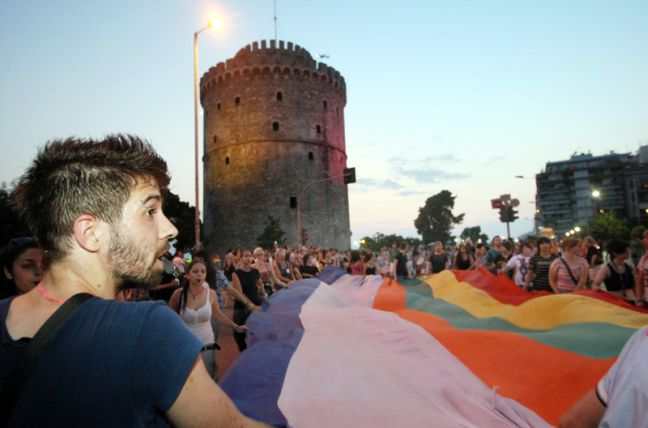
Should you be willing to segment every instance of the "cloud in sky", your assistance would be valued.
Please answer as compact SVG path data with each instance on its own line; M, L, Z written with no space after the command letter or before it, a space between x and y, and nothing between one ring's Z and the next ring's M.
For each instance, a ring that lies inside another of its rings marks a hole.
M362 178L357 180L357 185L363 186L384 189L397 190L405 187L396 181L387 179L388 180L382 180L370 178Z
M427 163L438 162L460 162L460 161L454 154L448 153L444 153L437 155L433 156L429 156L424 159L423 162Z
M397 194L400 196L411 196L426 195L430 194L428 192L418 191L402 191Z
M471 176L461 172L453 172L432 167L428 165L441 162L458 162L457 158L451 154L442 154L437 156L430 156L423 159L415 159L393 158L389 161L397 176L402 177L406 177L412 179L418 183L437 183L446 180L462 180Z
M482 163L481 162L481 166L488 166L492 164L506 159L506 156L500 155L502 156L492 156L490 157Z

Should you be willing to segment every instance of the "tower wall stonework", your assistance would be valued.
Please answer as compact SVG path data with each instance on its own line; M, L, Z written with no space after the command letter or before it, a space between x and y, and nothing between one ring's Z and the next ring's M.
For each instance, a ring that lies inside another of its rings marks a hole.
M297 242L296 209L290 207L290 199L311 183L328 177L341 176L347 160L344 131L344 108L346 104L346 87L343 77L335 69L315 61L305 49L291 43L262 41L243 48L232 58L211 68L200 80L201 102L204 112L204 233L208 249L219 252L236 247L253 247L264 228L269 214L279 219L289 244ZM342 178L311 185L300 200L302 227L308 231L309 243L346 250L350 243L348 192Z

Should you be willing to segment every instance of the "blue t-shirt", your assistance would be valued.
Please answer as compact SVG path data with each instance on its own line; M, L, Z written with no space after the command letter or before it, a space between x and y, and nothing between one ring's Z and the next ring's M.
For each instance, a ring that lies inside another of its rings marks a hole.
M60 327L54 333L38 364L23 389L12 419L12 426L104 426L108 427L153 426L169 426L165 414L177 398L198 355L202 344L186 327L177 314L169 309L161 302L120 302L92 298L87 301ZM11 299L0 301L0 388L5 385L29 339L11 340L6 327L6 319Z

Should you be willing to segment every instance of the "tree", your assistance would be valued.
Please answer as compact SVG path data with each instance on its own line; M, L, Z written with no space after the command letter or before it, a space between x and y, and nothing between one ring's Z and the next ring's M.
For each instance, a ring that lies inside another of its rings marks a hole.
M180 200L179 196L167 190L164 196L164 211L166 215L178 230L177 242L174 246L179 249L185 249L192 248L195 244L195 208L187 202Z
M257 246L264 248L269 249L273 248L275 242L281 245L285 244L285 232L281 229L280 224L278 219L271 215L269 215L264 228L263 232L257 238Z
M26 225L22 222L17 214L13 209L11 205L11 194L13 190L3 182L0 186L0 245L2 245L12 238L23 236L29 236L30 234Z
M620 219L612 212L604 212L606 213L601 213L589 221L588 226L589 233L595 238L601 241L606 241L612 239L618 239L627 240L629 236L629 232L627 226L624 221Z
M419 238L411 237L405 237L395 234L385 235L377 231L372 237L366 236L360 239L361 244L361 248L365 248L375 252L380 251L384 247L391 248L392 244L395 243L399 246L401 242L406 242L411 247L418 247L422 242Z
M418 232L422 237L424 242L429 243L433 241L439 241L445 244L450 240L450 232L455 224L460 224L463 220L465 214L453 215L452 211L456 197L451 194L448 190L443 190L427 199L424 206L420 208L418 217L414 220L414 224Z
M461 239L465 240L469 239L475 244L480 240L485 243L488 242L488 236L481 232L481 226L475 226L473 227L468 227L464 228L460 236Z

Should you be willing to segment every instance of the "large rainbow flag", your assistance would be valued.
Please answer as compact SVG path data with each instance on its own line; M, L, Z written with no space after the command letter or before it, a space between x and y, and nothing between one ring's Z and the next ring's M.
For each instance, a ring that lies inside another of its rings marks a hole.
M639 328L648 324L648 313L602 292L583 291L572 294L527 293L504 276L495 276L485 271L449 271L399 283L376 276L350 276L338 270L326 270L319 278L300 281L274 295L260 312L254 313L248 320L250 347L238 357L220 383L244 414L270 424L300 427L534 427L554 425L580 396L592 388L611 366L628 338Z

